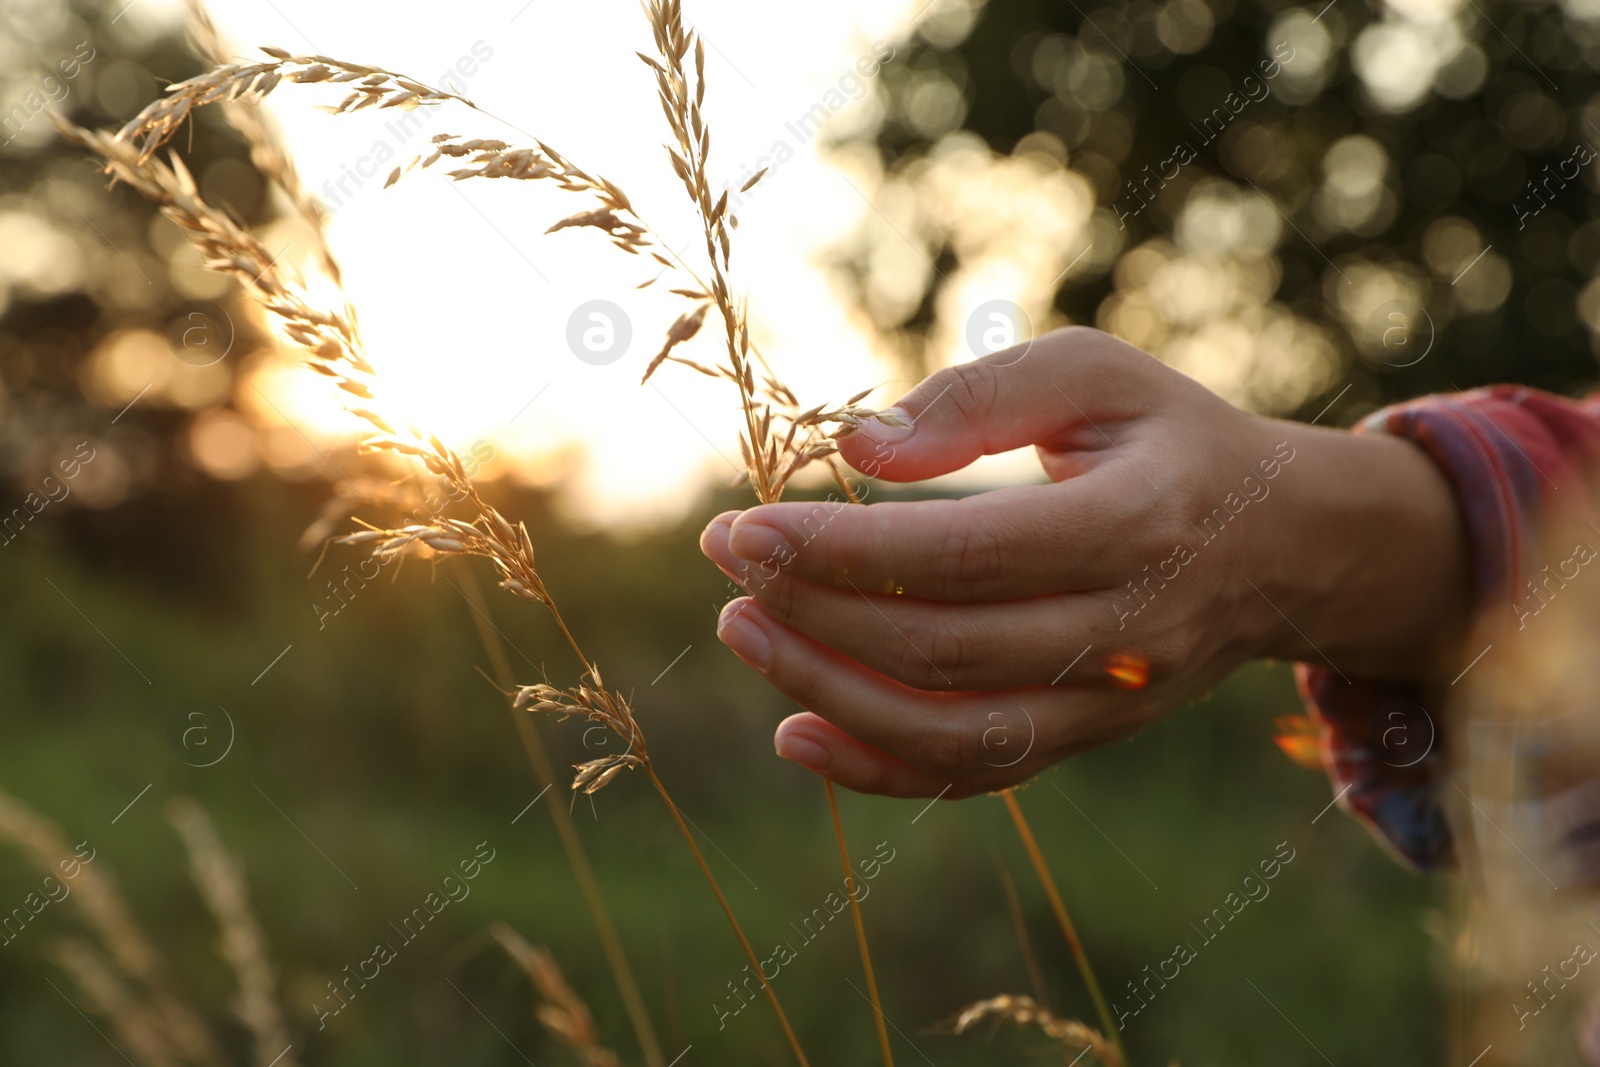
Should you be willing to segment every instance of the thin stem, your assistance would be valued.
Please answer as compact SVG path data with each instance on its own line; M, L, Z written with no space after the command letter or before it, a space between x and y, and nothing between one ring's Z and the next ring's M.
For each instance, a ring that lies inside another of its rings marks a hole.
M621 997L648 1067L666 1067L662 1048L618 934L581 841L567 808L558 803L546 805L592 918ZM501 689L511 689L515 685L513 672L499 637L488 620L487 607L478 584L468 568L461 568L463 590L470 604L475 625ZM555 772L537 729L528 715L507 707L540 788L549 790L555 781Z
M733 304L725 273L717 263L717 252L712 219L702 210L700 214L712 273L718 284L723 298L716 301L719 313L724 320L726 341L730 362L735 372L747 431L752 480L759 500L763 504L775 502L776 497L767 465L766 441L758 438L759 420L755 412L755 398L749 388L747 363L740 351L737 337L738 323L733 311ZM697 155L693 162L703 181L704 160Z
M809 1063L767 977L763 973L759 959L755 953L679 810L657 775L652 764L647 761L644 765L652 784L670 809L682 835L689 845L704 875L712 889L729 923L733 929L775 1012L796 1057L802 1067L809 1067Z
M1027 973L1034 990L1035 1001L1053 1015L1056 1010L1053 1003L1029 935L1025 916L1013 877L998 852L994 851L992 857L1001 880L1009 912ZM1076 1062L1069 1048L1063 1045L1062 1052L1063 1060L1071 1067Z
M593 676L595 670L594 665L586 656L566 624L555 604L553 599L547 595L545 599L545 605L549 612L585 670Z
M1056 884L1050 872L1032 831L1011 789L1002 790L1001 796L1010 814L1043 887L1099 1016L1105 1036L1114 1048L1122 1067L1126 1067L1127 1061L1126 1052L1102 991L1073 924L1067 912Z
M828 461L829 469L835 480L845 494L849 502L853 504L860 504L861 500L854 488L850 485L847 477L840 469L836 461L837 456L829 456Z
M658 231L648 223L635 207L630 206L628 210L642 230L667 254L671 256L701 291L709 295L713 290L683 257L673 250L670 242L662 239ZM541 141L530 132L502 117L464 98L456 99L486 117L499 122L529 138L535 145L543 145ZM755 342L749 346L768 373L772 374L772 367ZM712 246L712 238L707 235L708 253L712 256L713 266L715 270L715 251ZM743 386L741 376L741 394Z
M893 1060L880 1001L858 901L853 894L850 899L863 963L883 1054L887 1067L892 1067ZM847 878L852 875L832 780L824 778L842 863ZM860 498L834 461L834 456L828 460L830 471L851 503L860 504Z
M846 889L850 902L859 947L883 1057L886 1067L893 1067L893 1059L880 1000L857 893L850 892L850 883L855 879L848 854L834 787L831 780L823 778L825 786L841 861L846 880Z
M1034 990L1036 1000L1048 1011L1053 1013L1057 1010L1050 997L1036 953L1033 948L1015 881L997 850L993 857L1006 899L1007 905L1027 973Z

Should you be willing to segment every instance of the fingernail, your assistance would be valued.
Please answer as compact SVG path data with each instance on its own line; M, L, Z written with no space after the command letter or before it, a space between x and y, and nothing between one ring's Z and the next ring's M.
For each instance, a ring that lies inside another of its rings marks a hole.
M733 555L751 562L771 562L779 567L794 558L794 551L783 534L772 527L756 522L735 523L731 531L728 544Z
M735 558L729 549L729 531L732 519L727 516L720 516L706 527L700 538L700 546L703 553L719 567L729 578L742 586L744 582L747 566L744 562ZM737 512L727 514L737 516Z
M829 753L824 747L803 736L790 734L782 736L776 741L776 752L780 757L799 764L817 773L825 773L830 761Z
M892 407L863 422L859 432L871 440L884 444L894 444L903 442L911 437L915 431L915 424L910 415L902 408Z
M736 510L730 510L719 514L709 521L706 528L708 531L713 528L719 526L730 526L733 522L743 512Z
M717 634L719 639L737 655L759 671L765 672L771 663L772 648L770 639L762 628L743 614L742 608L749 604L747 600L744 605L730 604L719 619Z

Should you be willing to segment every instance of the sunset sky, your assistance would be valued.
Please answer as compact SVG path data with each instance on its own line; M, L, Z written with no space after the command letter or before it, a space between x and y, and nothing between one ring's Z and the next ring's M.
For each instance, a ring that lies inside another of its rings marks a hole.
M551 222L594 204L541 183L445 180L442 165L382 189L389 170L423 152L428 138L440 131L527 144L533 134L625 190L643 216L698 268L702 248L695 219L660 147L666 130L650 75L633 53L652 49L645 17L630 0L570 5L392 5L382 24L365 11L298 0L260 4L222 1L212 8L223 32L243 56L262 44L384 66L437 86L451 76L464 94L503 122L454 104L407 114L393 109L333 117L314 108L344 95L333 86L282 86L270 99L308 186L334 210L329 234L393 407L463 449L487 437L505 465L491 469L537 482L567 475L567 498L577 513L604 520L662 517L686 509L704 486L738 477L734 392L682 368L669 367L641 388L638 376L683 302L663 291L681 277L640 292L634 287L659 273L653 261L620 253L593 229L544 234ZM882 288L918 294L932 265L916 235L912 205L876 204L883 180L874 157L820 151L821 142L872 127L882 116L873 76L910 32L956 33L972 17L962 2L824 2L786 23L782 41L738 4L716 0L693 9L709 48L707 110L713 130L712 163L735 188L761 165L773 168L742 207L733 260L735 284L750 293L753 338L808 406L881 385L868 402L886 406L906 388L872 326L822 261L831 250L871 220ZM953 282L942 344L951 362L967 357L959 323L984 300L1014 299L1043 321L1059 268L1083 250L1089 196L1063 169L1044 177L997 161L968 137L947 146L951 210L1006 221L1009 190L1034 220L1015 242L987 240ZM240 386L239 404L266 425L286 420L318 439L355 429L323 382L297 366L291 351ZM577 307L597 298L620 305L632 326L631 345L618 361L600 367L575 358L567 342L568 321ZM264 242L311 267L302 236L287 223L268 228ZM124 18L153 25L182 13L158 0L136 0ZM1039 477L1031 457L1019 456L977 476L984 480ZM709 329L695 343L710 363L715 332Z

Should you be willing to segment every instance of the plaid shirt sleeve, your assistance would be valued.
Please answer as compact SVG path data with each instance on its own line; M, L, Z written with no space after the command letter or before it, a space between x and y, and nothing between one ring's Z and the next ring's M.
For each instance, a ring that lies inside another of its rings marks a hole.
M1506 611L1544 561L1538 559L1541 521L1554 502L1554 485L1564 485L1563 504L1587 489L1588 479L1600 466L1600 394L1580 403L1522 387L1501 386L1460 394L1429 397L1384 409L1363 420L1356 432L1384 432L1413 441L1438 464L1455 488L1467 534L1477 611ZM1387 732L1414 729L1426 693L1421 685L1359 679L1347 683L1329 668L1303 664L1297 667L1300 690L1321 733L1323 762L1342 806L1370 829L1400 860L1421 871L1450 866L1457 857L1442 795L1448 787L1444 737L1434 738L1425 756L1413 762L1396 757ZM1600 818L1600 784L1597 780L1595 794L1578 816L1591 824ZM1545 820L1568 818L1570 803L1545 804Z

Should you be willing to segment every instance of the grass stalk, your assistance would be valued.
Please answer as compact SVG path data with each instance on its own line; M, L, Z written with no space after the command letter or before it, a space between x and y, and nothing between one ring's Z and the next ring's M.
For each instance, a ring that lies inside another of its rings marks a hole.
M885 1067L893 1067L893 1058L862 918L858 894L849 891L849 884L854 877L847 849L834 787L831 780L823 778L842 866L847 881L846 888L851 907L858 944Z
M556 802L546 806L596 929L604 953L648 1067L664 1067L665 1061L661 1045L623 946L582 843L568 809ZM462 591L473 610L473 620L500 688L510 691L515 685L513 672L500 638L489 619L487 606L477 581L468 568L460 568ZM557 778L541 736L530 716L507 707L539 786L548 790Z
M1099 1017L1106 1038L1113 1048L1120 1061L1119 1067L1127 1067L1126 1052L1103 993L1077 933L1029 824L1018 803L1011 788L1000 793L1039 878Z
M731 250L728 190L715 198L709 173L710 129L700 111L705 91L705 43L696 32L685 30L679 0L648 0L646 6L660 60L639 56L656 74L659 96L676 145L666 149L700 222L711 283L701 287L723 320L727 366L721 375L731 379L738 388L744 428L740 441L750 483L761 505L779 501L788 478L805 462L832 456L838 449L832 441L792 449L805 416L795 417L781 441L774 436L771 406L761 401L752 364L745 303L735 299L728 278ZM848 894L885 1065L892 1067L892 1057L857 895ZM845 878L853 877L832 781L824 780ZM753 952L735 923L735 928L802 1062L804 1057ZM768 369L766 392L769 399L792 400L794 395ZM644 375L646 380L679 340L674 332ZM679 322L698 324L704 311L686 314ZM692 847L694 838L679 823ZM693 54L692 70L683 60ZM820 407L806 414L812 418L820 414ZM712 872L700 861L709 880ZM662 789L651 768L651 779ZM730 922L734 919L723 900Z
M590 914L647 1067L666 1067L662 1049L620 939L568 810L552 803L551 817ZM336 285L342 285L342 269L325 236L326 211L306 190L296 166L276 130L260 115L259 109L232 101L222 103L226 117L250 147L252 162L263 176L278 186L313 236L320 267ZM501 688L510 691L515 678L497 632L492 626L482 593L470 571L463 570L463 593L474 610L474 623ZM228 65L231 55L201 0L187 0L191 30L198 50L218 65ZM537 728L528 718L508 708L539 787L548 789L555 782L555 773Z
M175 154L168 165L142 154L129 140L79 128L57 118L62 135L103 157L106 172L161 205L165 215L185 230L211 268L240 280L249 294L285 323L284 329L336 388L347 394L347 409L370 424L378 434L363 441L362 452L387 452L416 457L474 517L469 521L439 516L434 523L387 530L371 526L332 540L336 543L366 546L382 562L424 550L431 557L478 556L492 561L503 590L548 608L584 670L579 685L565 692L541 683L515 689L513 708L562 715L580 714L611 729L629 744L627 752L582 764L572 786L592 795L623 770L643 766L671 810L752 963L760 965L676 807L653 771L641 732L626 699L604 688L599 668L583 652L558 611L535 566L532 540L524 523L513 524L481 498L460 457L433 435L411 426L402 430L372 409L378 406L372 386L378 384L350 310L336 312L313 306L303 286L290 277L253 234L203 200L194 181ZM809 1066L773 991L760 976L802 1067Z
M606 720L613 730L629 742L629 755L637 748L639 755L633 758L635 765L643 767L653 786L666 804L762 985L795 1055L802 1067L810 1067L795 1033L770 983L762 971L760 962L680 811L654 769L653 762L645 751L643 735L625 703L601 691L593 695L609 707L614 700L620 705L621 715L614 714ZM540 584L542 600L582 666L586 677L601 685L599 668L588 657L572 634L554 603ZM581 771L572 788L591 793L605 784L624 764L611 766L609 773L596 779L586 779Z
M852 894L850 900L857 933L857 938L882 1051L886 1067L892 1067L893 1059L886 1029L886 1018L882 1010L869 948L858 902ZM832 781L824 778L837 843L846 877L852 876L846 843ZM859 505L862 500L836 462L836 457L828 457L826 461L830 472L850 503Z
M197 107L218 100L260 100L281 82L337 82L351 91L331 112L346 113L371 105L417 107L455 101L493 117L465 98L379 68L265 47L268 62L227 63L174 87L111 137L60 124L64 135L105 157L107 173L154 199L195 241L213 269L237 276L249 293L285 322L286 331L349 399L371 400L372 369L364 357L352 315L313 307L251 235L204 203L176 155L168 169L151 158ZM652 251L663 266L681 266L701 289L682 292L699 306L681 317L649 371L669 357L738 385L745 428L741 436L752 486L763 504L777 500L789 478L805 464L837 453L836 437L876 413L856 406L866 391L833 410L819 406L800 413L795 395L774 376L750 339L744 305L735 300L727 278L730 258L728 191L713 201L707 166L711 138L700 112L704 91L704 43L684 28L678 0L652 0L646 5L662 61L641 57L654 69L678 149L667 149L699 213L712 282L708 285L676 254L677 264ZM424 548L435 554L480 555L495 561L503 589L546 606L586 672L579 686L566 694L543 685L518 688L512 711L533 698L535 710L580 713L614 728L630 743L627 754L581 765L573 787L592 793L628 767L643 766L669 807L759 976L801 1064L805 1058L778 1000L681 815L654 772L626 700L604 690L597 667L584 655L534 568L532 543L521 523L514 526L479 498L460 460L436 438L408 425L403 433L370 408L350 408L379 432L361 450L415 455L432 472L463 490L475 517L392 531L372 527L336 540L348 544L374 544L375 556L386 559ZM514 150L502 143L438 135L430 159L470 157L479 167L453 171L451 177L556 178L565 189L596 194L603 208L561 220L552 230L578 225L603 229L624 252L645 251L653 234L636 219L630 201L613 183L586 173L536 138L537 149ZM659 1048L570 818L552 815L595 921L651 1067L659 1067ZM320 238L320 213L301 188L291 163L263 126L246 121L241 129L265 171L283 187ZM707 368L669 355L674 345L694 335L711 304L723 318L728 368ZM553 782L553 770L533 725L514 715L520 738L537 777ZM511 688L509 663L488 628L477 596L475 621L503 687ZM855 920L887 1064L889 1051L859 910ZM220 42L204 17L197 20L199 44L219 58ZM848 871L848 855L835 802L833 812L837 840ZM781 405L788 432L775 432L771 402ZM336 280L338 267L322 241L323 261ZM759 386L750 357L769 372ZM392 171L387 186L422 159ZM693 75L683 63L693 48Z
M770 982L762 971L760 962L683 817L650 763L646 762L644 766L652 784L669 808L680 831L693 853L724 914L736 935L770 1002L798 1061L804 1067L809 1067L809 1063Z
M1002 884L1008 910L1030 982L1033 988L1036 1002L1047 1012L1054 1013L1055 1009L1028 931L1026 919L1014 879L998 852L994 850L993 859ZM1067 1067L1073 1067L1075 1061L1069 1049L1063 1047L1062 1055Z
M1026 919L1014 879L999 853L995 850L993 858L1006 899L1007 908L1027 973L1037 1001L1046 1011L1055 1011L1028 931Z

